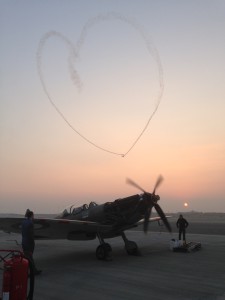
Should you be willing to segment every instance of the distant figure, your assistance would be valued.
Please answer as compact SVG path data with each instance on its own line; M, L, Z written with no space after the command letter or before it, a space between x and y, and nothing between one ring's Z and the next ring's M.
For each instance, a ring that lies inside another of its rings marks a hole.
M25 214L25 218L22 223L22 246L24 254L25 257L29 260L33 267L35 276L36 275L38 275L43 271L37 269L34 262L33 255L34 250L35 246L34 235L34 224L33 226L34 213L28 209L27 210Z
M180 215L176 223L177 227L178 229L179 227L179 240L181 240L181 236L183 233L183 240L186 244L186 228L187 228L189 224L185 218L183 218L183 215Z

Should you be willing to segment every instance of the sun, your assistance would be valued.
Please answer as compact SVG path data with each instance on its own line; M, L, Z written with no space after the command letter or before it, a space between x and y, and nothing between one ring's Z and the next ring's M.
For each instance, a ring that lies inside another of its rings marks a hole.
M184 204L184 207L188 207L188 203L186 201Z

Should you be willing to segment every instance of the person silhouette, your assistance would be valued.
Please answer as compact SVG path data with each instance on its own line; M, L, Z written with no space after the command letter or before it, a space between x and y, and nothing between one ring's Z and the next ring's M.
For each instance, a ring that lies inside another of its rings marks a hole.
M186 229L189 225L189 224L185 218L184 218L182 214L181 214L178 219L176 223L177 228L179 228L179 240L181 240L181 236L183 235L183 240L186 244Z
M33 258L33 254L35 246L34 233L34 224L33 226L34 213L28 209L27 210L25 214L25 218L22 223L22 246L24 255L29 261L33 268L34 273L35 275L39 275L42 271L37 269Z

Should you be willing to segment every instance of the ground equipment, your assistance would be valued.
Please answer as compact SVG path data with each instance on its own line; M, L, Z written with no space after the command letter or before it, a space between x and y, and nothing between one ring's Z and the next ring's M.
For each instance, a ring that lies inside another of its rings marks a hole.
M186 243L180 240L178 240L172 239L170 242L170 249L175 252L189 252L196 251L201 249L201 243L199 242L190 242Z
M28 274L30 277L30 290L29 294L28 299L32 300L33 296L34 278L33 271L29 274L30 270L29 265L29 261L24 257L23 253L19 250L0 250L0 262L3 263L2 294L2 300L27 300L28 280Z

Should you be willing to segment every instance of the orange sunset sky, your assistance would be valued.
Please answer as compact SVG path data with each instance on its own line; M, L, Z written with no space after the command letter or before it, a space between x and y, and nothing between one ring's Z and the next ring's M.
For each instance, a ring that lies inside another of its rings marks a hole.
M1 16L0 25L1 43L0 47L1 63L0 142L0 212L23 213L28 207L38 213L56 213L72 203L79 205L91 201L102 203L138 193L137 189L126 184L126 177L131 178L150 193L159 174L163 175L164 181L157 191L161 198L160 204L165 212L189 211L216 212L225 212L225 64L224 54L225 2L220 0L212 1L157 1L111 0L103 2L99 0L55 1L0 1ZM183 207L186 201L189 207Z

